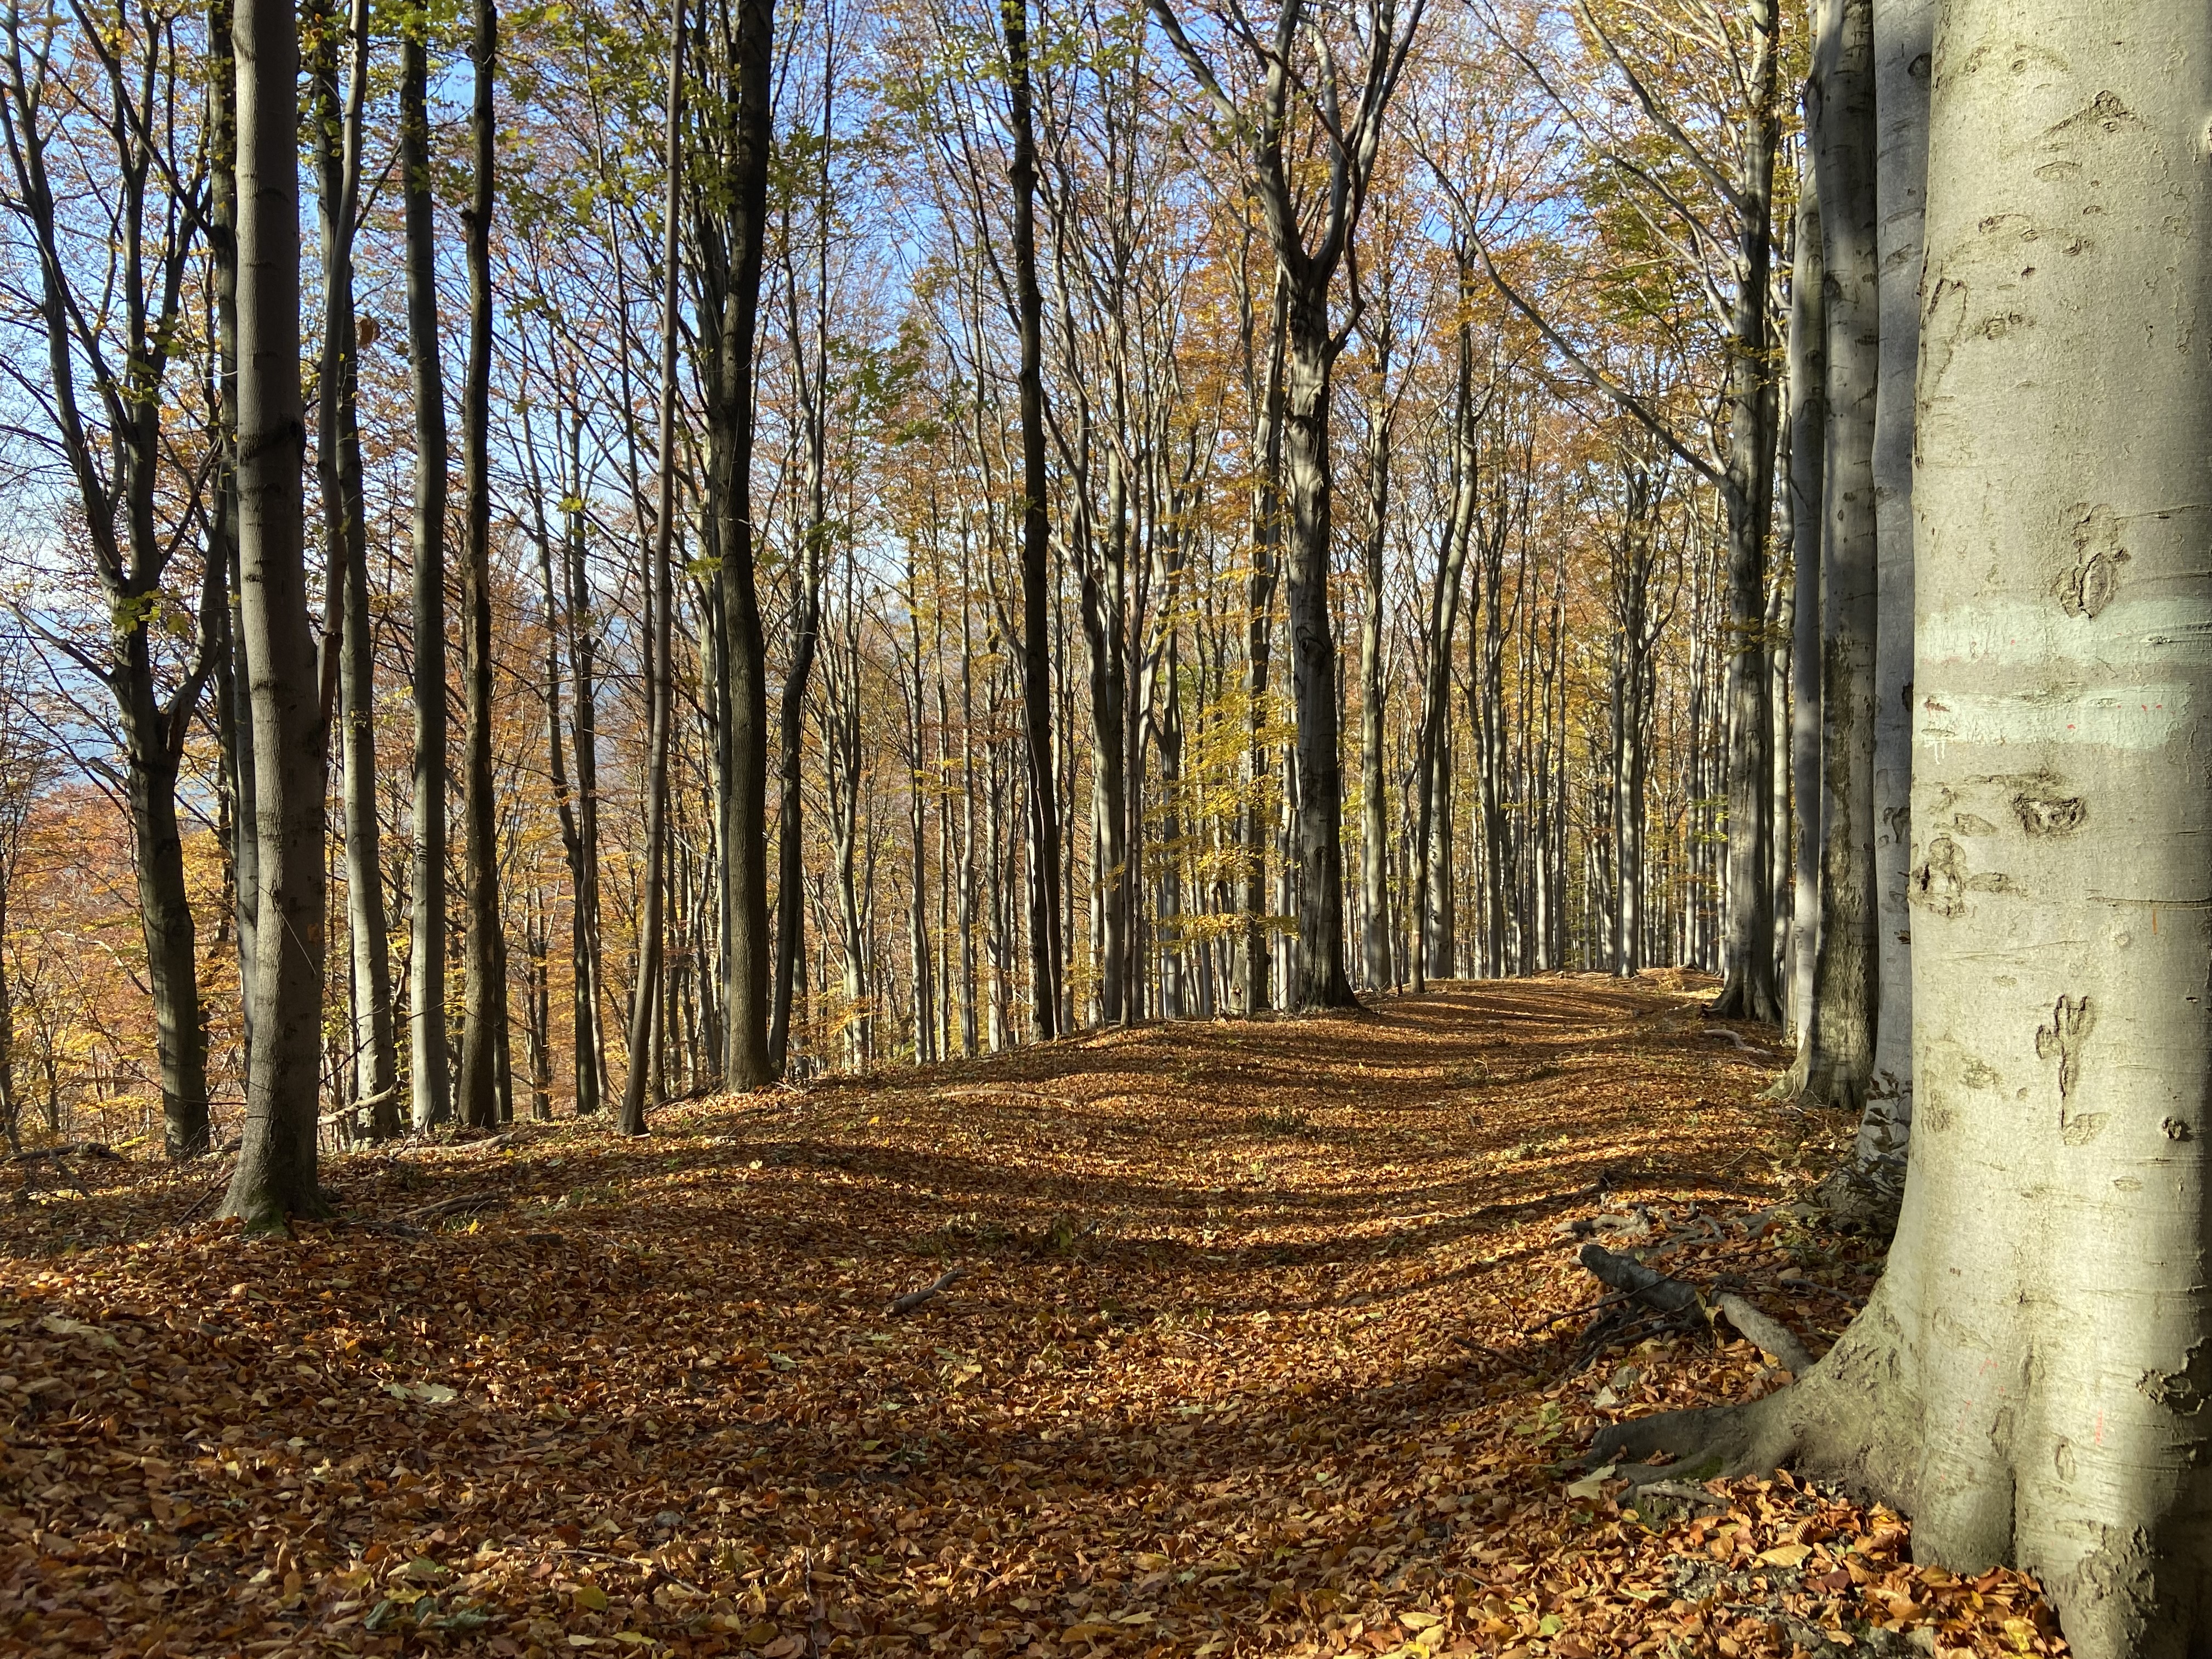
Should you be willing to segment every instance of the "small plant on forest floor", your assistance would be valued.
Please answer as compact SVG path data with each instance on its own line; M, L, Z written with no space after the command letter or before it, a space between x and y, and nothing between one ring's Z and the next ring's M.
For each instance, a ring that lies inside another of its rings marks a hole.
M1246 1127L1258 1132L1284 1135L1308 1135L1316 1133L1314 1125L1306 1113L1293 1109L1265 1110L1253 1114L1246 1121Z

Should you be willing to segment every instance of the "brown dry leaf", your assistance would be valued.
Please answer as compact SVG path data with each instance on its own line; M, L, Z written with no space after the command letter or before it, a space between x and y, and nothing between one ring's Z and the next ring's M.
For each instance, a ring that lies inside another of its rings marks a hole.
M1903 1522L1785 1479L1719 1488L1707 1513L1640 1516L1619 1478L1571 1484L1558 1466L1618 1415L1744 1397L1778 1383L1751 1346L1704 1329L1589 1328L1595 1291L1560 1224L1644 1206L1655 1266L1753 1297L1819 1350L1846 1323L1876 1264L1781 1207L1832 1152L1835 1137L1751 1098L1765 1075L1699 1036L1679 993L1588 975L1384 1000L1357 1018L1198 1024L1095 1034L1000 1057L665 1109L640 1142L587 1122L532 1127L498 1145L410 1145L342 1157L325 1171L349 1222L248 1244L225 1225L174 1225L210 1175L131 1166L95 1190L0 1218L1 1654L552 1653L1131 1655L1866 1653L1922 1626L1978 1655L2063 1650L2031 1582L2005 1572L1966 1581L1911 1567ZM493 1193L412 1236L365 1227ZM967 1273L903 1318L884 1304L958 1267Z

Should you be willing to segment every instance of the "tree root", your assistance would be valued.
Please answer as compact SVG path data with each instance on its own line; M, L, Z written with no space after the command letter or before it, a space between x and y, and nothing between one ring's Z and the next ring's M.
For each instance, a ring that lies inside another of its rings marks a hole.
M1919 1400L1900 1384L1896 1361L1901 1337L1880 1285L1864 1311L1830 1351L1789 1385L1752 1402L1658 1413L1610 1425L1595 1437L1586 1459L1591 1467L1611 1463L1639 1490L1657 1482L1690 1482L1767 1475L1785 1466L1911 1513L1917 1501L1920 1472L1914 1460L1921 1414Z

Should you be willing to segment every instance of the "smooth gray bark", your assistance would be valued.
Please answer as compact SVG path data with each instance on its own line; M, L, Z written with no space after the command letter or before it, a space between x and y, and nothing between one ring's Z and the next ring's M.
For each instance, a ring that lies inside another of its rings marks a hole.
M413 719L411 915L409 969L410 1079L412 1127L420 1133L443 1124L451 1112L450 1052L447 1005L447 704L445 588L445 531L449 462L436 286L437 254L428 147L427 22L416 12L402 24L399 104L399 158L404 208L406 307L415 438L410 532Z
M1874 449L1879 354L1874 155L1874 91L1870 0L1823 0L1817 15L1813 73L1807 92L1808 125L1820 197L1826 356L1826 440L1822 458L1823 559L1820 904L1809 1046L1790 1079L1796 1097L1856 1112L1870 1082L1876 1018L1875 900L1874 887L1874 665L1878 570L1875 531Z
M317 1137L325 957L325 720L320 667L309 623L303 550L304 409L301 389L296 14L283 0L238 0L233 24L236 67L239 293L239 519L244 638L253 705L260 889L257 1005L241 1147L223 1208L252 1231L283 1230L288 1217L325 1212L317 1180Z
M1816 950L1820 935L1819 860L1821 822L1820 804L1822 568L1824 514L1822 463L1826 441L1826 353L1821 228L1816 173L1808 157L1801 173L1789 339L1791 521L1794 592L1792 623L1790 744L1794 884L1791 931L1790 1012L1802 1054L1811 1043Z
M1908 905L1913 612L1912 442L1927 160L1929 57L1936 9L1935 0L1873 0L1880 351L1873 476L1880 586L1876 637L1874 773L1879 1012L1872 1074L1856 1152L1862 1164L1902 1148L1911 1120L1910 913Z
M653 1060L665 1042L667 1008L661 985L668 884L666 872L671 787L668 772L672 714L673 559L677 506L676 441L680 278L684 50L687 28L681 3L672 15L665 135L663 282L656 455L657 488L653 534L646 574L645 671L649 698L642 890L639 909L637 961L628 1032L627 1071L617 1127L627 1135L645 1133L647 1087L656 1071Z
M339 646L340 756L356 1097L371 1101L369 1133L379 1140L398 1133L390 950L386 925L376 783L374 658L370 629L362 459L357 408L359 339L355 303L353 244L358 218L363 118L368 86L366 0L349 0L343 28L327 6L317 14L318 38L311 70L324 280L325 332L319 368L317 465L322 501L326 567L341 573L342 605ZM343 92L340 92L341 40L345 47Z
M1911 1518L1915 1559L1968 1575L2007 1562L2038 1577L2079 1659L2184 1659L2212 1644L2212 1463L2207 1458L2212 1346L2206 1167L2212 1028L2202 990L2212 971L2212 804L2201 769L2212 735L2211 403L2203 396L2203 342L2212 305L2206 112L2212 88L2212 14L2193 2L2136 8L2122 30L2107 11L2046 0L1953 0L1934 47L1923 343L1917 400L1913 930L1915 1116L1904 1206L1886 1273L1866 1309L1807 1378L1746 1408L1644 1419L1603 1439L1607 1454L1684 1446L1719 1468L1765 1471L1785 1461L1880 1497Z

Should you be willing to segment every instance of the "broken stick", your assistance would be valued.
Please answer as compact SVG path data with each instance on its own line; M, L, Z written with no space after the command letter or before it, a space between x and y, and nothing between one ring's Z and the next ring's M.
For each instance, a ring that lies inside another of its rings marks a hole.
M890 1312L895 1316L902 1316L917 1309L967 1275L967 1269L956 1267L947 1271L930 1285L894 1298L890 1304Z
M1696 1287L1592 1243L1584 1245L1578 1258L1583 1267L1603 1283L1666 1312L1681 1312L1700 1304L1703 1299ZM1815 1363L1810 1352L1788 1328L1735 1294L1723 1294L1712 1305L1737 1331L1796 1376L1802 1376Z

